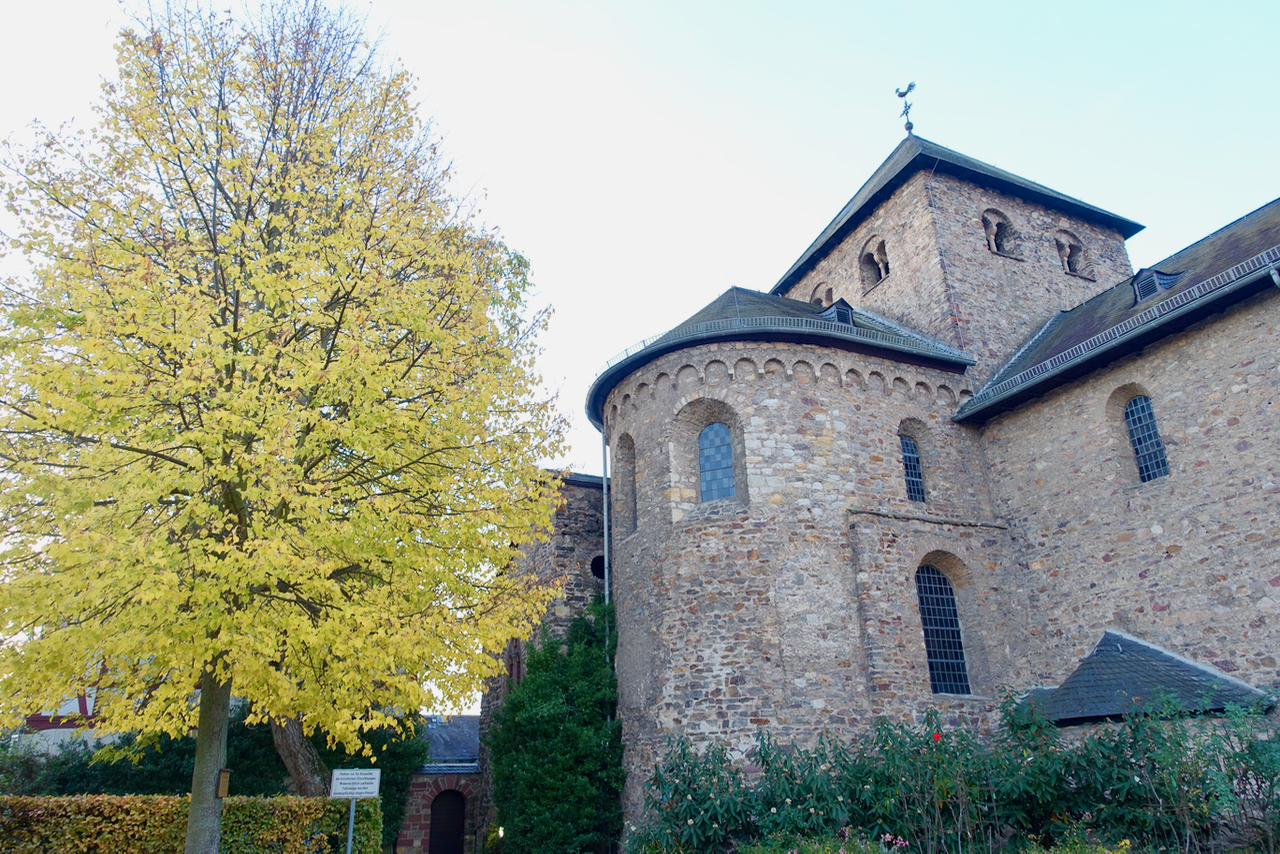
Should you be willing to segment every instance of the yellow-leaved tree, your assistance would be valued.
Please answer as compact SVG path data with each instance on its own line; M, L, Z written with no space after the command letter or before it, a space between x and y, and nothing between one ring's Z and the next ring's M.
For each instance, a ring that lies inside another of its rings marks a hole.
M9 282L0 341L0 511L3 515L0 674L0 713L8 724L83 692L94 695L97 732L199 733L187 851L217 851L220 807L215 795L232 693L249 701L255 720L290 721L356 748L362 732L469 694L496 670L492 653L534 626L552 593L508 569L516 547L547 527L557 499L536 462L559 452L560 420L535 388L533 335L542 323L522 321L528 266L454 199L433 137L415 113L412 80L401 67L380 63L359 22L314 0L273 4L244 21L183 5L157 11L118 37L118 82L106 85L92 132L51 134L42 146L8 150L3 163L8 206L20 224L9 245L29 256L31 274Z

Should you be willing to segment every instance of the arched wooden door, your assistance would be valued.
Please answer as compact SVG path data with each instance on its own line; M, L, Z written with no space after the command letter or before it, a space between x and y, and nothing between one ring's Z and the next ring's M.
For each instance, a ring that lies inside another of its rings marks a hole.
M428 854L463 854L465 829L466 798L460 791L450 789L441 792L432 800L430 816L430 831L428 845Z

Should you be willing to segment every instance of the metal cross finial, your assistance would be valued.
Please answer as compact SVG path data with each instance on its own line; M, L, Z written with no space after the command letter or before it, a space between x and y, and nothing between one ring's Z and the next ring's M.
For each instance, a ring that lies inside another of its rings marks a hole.
M904 127L910 136L913 130L913 125L909 118L909 113L912 107L911 102L906 101L906 97L915 89L916 85L914 82L910 82L908 86L905 90L897 89L895 91L898 97L903 100L904 106L901 116L907 119Z

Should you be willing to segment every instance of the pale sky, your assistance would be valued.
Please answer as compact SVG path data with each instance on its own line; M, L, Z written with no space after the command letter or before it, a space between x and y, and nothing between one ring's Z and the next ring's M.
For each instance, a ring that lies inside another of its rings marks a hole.
M561 463L595 475L601 470L600 439L583 414L586 389L607 360L625 347L676 325L730 286L768 290L899 142L904 133L894 89L915 80L912 118L918 135L1145 224L1128 246L1135 267L1149 265L1280 195L1280 70L1272 43L1280 27L1280 2L877 2L643 2L368 0L352 3L384 37L383 48L418 76L422 115L433 119L456 169L455 190L479 200L484 219L531 260L536 289L531 304L556 309L540 366L572 424L572 450ZM113 37L128 16L111 0L48 0L5 6L6 40L0 55L0 137L17 132L30 121L88 123L100 80L113 72Z

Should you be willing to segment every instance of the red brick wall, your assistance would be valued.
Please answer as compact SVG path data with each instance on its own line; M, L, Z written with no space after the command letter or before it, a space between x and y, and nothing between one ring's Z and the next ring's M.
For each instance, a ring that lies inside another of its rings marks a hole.
M479 774L445 774L441 775L414 775L411 780L404 819L396 844L396 852L423 852L427 854L430 835L431 805L437 795L446 790L458 790L466 799L466 825L464 847L465 854L474 854L481 848L476 837L482 830L477 823L478 790Z

